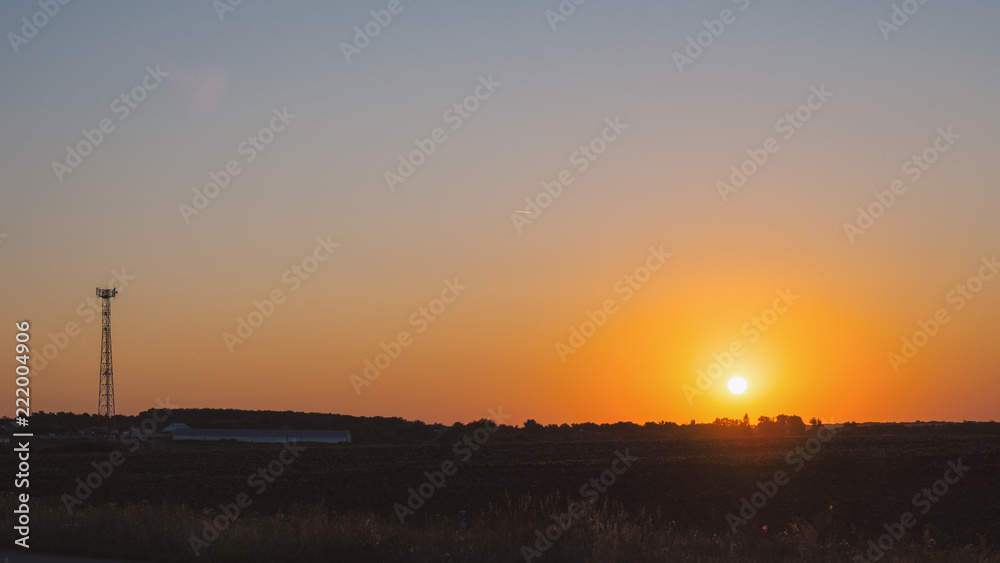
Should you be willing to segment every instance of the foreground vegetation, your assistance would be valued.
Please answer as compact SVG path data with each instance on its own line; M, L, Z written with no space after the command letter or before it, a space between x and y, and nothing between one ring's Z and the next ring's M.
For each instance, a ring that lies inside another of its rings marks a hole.
M416 526L402 525L383 513L333 513L320 506L292 506L288 511L264 516L248 514L237 519L196 557L189 543L193 531L203 529L205 515L187 506L163 504L102 505L69 516L62 506L49 502L34 508L33 542L51 552L98 557L115 557L166 562L196 560L208 562L350 561L365 562L414 561L454 562L525 561L521 546L533 544L536 530L552 522L548 514L566 511L566 499L551 498L539 501L527 498L471 513L437 518ZM530 557L530 561L557 562L603 562L848 561L865 550L865 542L838 539L830 528L828 513L793 521L780 530L755 529L737 534L706 534L666 520L660 513L634 512L610 505L600 504L589 508L539 556ZM982 541L941 549L930 533L923 533L889 552L879 561L892 562L915 561L969 562L1000 561L1000 553Z
M878 561L1000 561L1000 437L984 435L869 436L850 428L785 437L742 436L730 439L618 440L547 442L505 440L485 427L471 428L443 443L386 445L341 444L336 445L226 444L167 443L165 449L119 449L74 443L31 451L31 539L32 551L150 561L594 561L853 561L910 511L916 520ZM0 541L13 542L13 488L0 481ZM0 473L14 475L17 459L9 452L0 456ZM241 497L249 500L233 519L224 514ZM945 485L951 483L928 503L922 491ZM537 535L547 531L559 535L549 548ZM202 538L195 557L191 536ZM570 506L584 507L569 521ZM558 520L567 524L565 530L549 528ZM262 469L273 477L261 481Z

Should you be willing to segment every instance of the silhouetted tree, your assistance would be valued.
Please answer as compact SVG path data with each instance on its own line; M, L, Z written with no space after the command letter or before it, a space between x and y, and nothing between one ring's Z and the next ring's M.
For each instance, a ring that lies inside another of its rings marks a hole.
M535 421L534 419L527 419L524 424L524 430L533 432L542 430L543 426Z
M794 415L790 416L786 417L786 428L788 435L797 436L801 436L805 434L806 427L800 416Z

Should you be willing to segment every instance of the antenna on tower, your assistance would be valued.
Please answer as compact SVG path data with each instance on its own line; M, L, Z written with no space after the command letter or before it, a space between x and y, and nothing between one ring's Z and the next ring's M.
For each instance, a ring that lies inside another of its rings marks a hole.
M110 311L111 312L110 300L117 295L117 289L106 289L96 288L96 295L103 300L102 313L102 333L98 417L105 417L106 431L106 439L110 442L117 441L115 414L114 385L112 363L111 323Z

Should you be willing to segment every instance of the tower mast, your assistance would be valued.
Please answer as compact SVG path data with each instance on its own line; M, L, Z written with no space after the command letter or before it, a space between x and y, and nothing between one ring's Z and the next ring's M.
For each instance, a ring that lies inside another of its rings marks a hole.
M105 418L105 424L106 440L111 441L116 441L116 430L113 370L112 366L111 313L110 300L116 296L118 289L105 289L97 288L96 293L103 300L102 311L102 332L100 372L98 416Z

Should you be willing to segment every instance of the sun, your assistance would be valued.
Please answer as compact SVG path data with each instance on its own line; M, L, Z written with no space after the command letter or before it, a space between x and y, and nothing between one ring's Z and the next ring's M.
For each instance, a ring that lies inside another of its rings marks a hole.
M730 392L735 395L741 395L746 391L748 386L746 380L742 377L736 376L731 378L728 382L727 387Z

